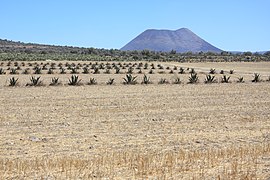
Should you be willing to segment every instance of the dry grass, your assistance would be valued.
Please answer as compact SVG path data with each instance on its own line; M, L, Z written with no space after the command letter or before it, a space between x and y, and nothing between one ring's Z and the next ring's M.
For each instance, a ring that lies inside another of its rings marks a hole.
M126 86L119 83L124 75L109 75L101 74L96 76L97 80L106 82L110 76L119 80L115 86L99 85L95 86L61 87L23 87L12 88L0 86L0 100L1 104L0 113L0 179L136 179L265 179L269 177L270 171L270 88L269 83L220 84L174 85L170 84L164 85L153 84L149 85L136 85ZM157 81L162 77L168 78L174 75L166 74L154 74L151 80ZM29 75L18 75L21 81L28 81ZM9 75L1 75L0 84L4 82ZM48 81L52 75L45 74L41 77ZM88 80L89 75L80 75L83 79ZM257 68L256 72L263 74L263 72ZM70 74L61 77L68 79ZM243 68L239 62L239 69ZM238 68L234 68L237 72Z

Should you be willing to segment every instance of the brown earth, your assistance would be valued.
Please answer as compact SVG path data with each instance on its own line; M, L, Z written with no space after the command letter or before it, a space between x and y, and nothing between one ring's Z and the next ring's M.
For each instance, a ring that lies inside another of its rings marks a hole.
M29 79L30 75L14 75L19 77L20 87L7 87L10 75L1 75L0 80L0 174L0 179L124 179L248 179L267 179L270 175L270 83L265 81L257 83L250 82L254 72L261 73L265 80L270 73L269 63L250 64L246 63L227 63L224 70L234 69L236 73L232 77L232 83L225 84L221 83L204 84L203 80L206 72L211 68L223 68L222 64L200 63L188 64L166 63L171 66L194 67L200 74L200 84L186 84L189 75L157 74L150 75L154 84L147 85L125 85L121 84L125 75L106 74L90 75L79 75L85 84L89 77L96 77L100 84L93 86L84 85L73 87L66 85L70 74L63 75L55 74L51 75L41 74L45 86L39 87L25 87L24 85ZM160 85L156 83L162 78L170 80L177 76L185 82L179 85L173 84ZM64 85L52 87L48 85L50 78L55 76L61 78ZM116 85L110 86L105 84L109 77L115 77ZM237 76L243 76L247 79L245 83L235 83ZM143 75L138 75L140 81Z

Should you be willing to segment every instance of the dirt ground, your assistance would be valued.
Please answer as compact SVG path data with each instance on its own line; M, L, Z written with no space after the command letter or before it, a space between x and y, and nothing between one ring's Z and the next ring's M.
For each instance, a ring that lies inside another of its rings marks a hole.
M96 77L100 84L93 86L85 85L72 87L67 85L56 86L28 87L23 86L29 79L30 75L14 75L20 79L20 87L7 87L8 78L12 76L8 74L0 76L0 179L127 179L257 179L266 179L270 177L270 82L251 83L253 73L258 72L266 79L270 72L270 63L196 63L192 64L162 63L169 66L194 67L200 74L200 84L187 84L188 74L183 75L167 74L153 74L149 75L155 84L145 85L125 85L121 84L124 74L117 75L113 74L79 75L85 83L89 77ZM232 83L225 83L203 84L204 75L211 68L228 70L233 69L237 72L233 76ZM163 77L170 80L177 75L183 80L183 84L157 84L158 80ZM67 83L71 74L59 75L54 75L41 74L43 80L47 85L50 78L56 76L63 80L63 84ZM111 86L104 84L109 77L116 78L116 84ZM247 79L245 83L235 83L237 76L243 76ZM138 75L140 80L143 75Z

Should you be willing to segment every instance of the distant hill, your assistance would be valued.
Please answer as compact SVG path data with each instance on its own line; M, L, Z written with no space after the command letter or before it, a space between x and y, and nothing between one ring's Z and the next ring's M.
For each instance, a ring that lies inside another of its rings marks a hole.
M37 53L41 52L46 53L68 53L74 51L79 51L82 49L86 49L84 48L69 46L50 45L49 45L33 43L26 43L18 41L6 40L0 39L0 51L7 52L23 52L32 53L30 52Z
M162 51L167 52L173 50L174 50L180 53L191 51L192 52L201 52L199 51L206 52L216 52L218 53L222 51L221 49L215 47L198 36L187 28L183 28L174 31L170 30L160 30L150 29L145 31L139 35L134 39L123 47L122 46L121 50L142 50L146 49L154 51Z

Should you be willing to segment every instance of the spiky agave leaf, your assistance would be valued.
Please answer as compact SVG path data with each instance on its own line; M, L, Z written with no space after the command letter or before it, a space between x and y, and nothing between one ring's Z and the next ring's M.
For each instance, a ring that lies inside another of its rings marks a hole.
M223 75L221 79L221 83L229 83L230 76Z
M198 77L197 73L191 73L189 79L189 84L194 84L198 82Z
M204 82L207 83L212 83L216 82L215 77L216 76L212 76L209 74L210 75L206 75L206 78Z
M15 77L13 77L9 79L9 86L16 86L17 85L18 77L16 80Z

